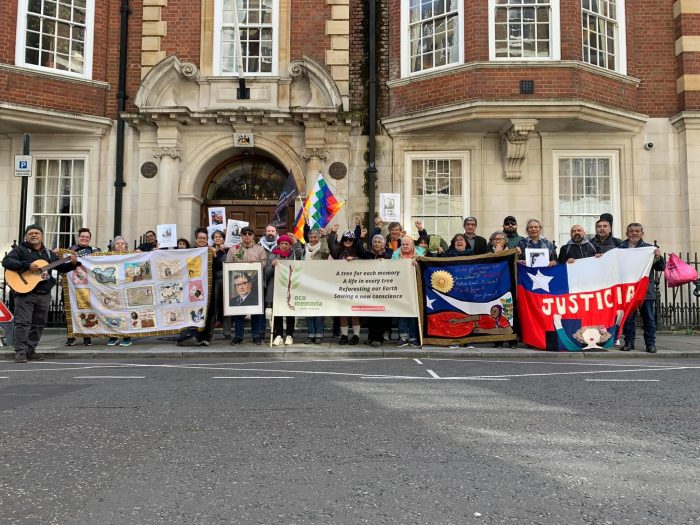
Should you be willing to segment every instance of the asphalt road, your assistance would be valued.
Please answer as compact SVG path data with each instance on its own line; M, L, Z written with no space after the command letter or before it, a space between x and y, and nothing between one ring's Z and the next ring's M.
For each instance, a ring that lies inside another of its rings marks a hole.
M546 361L413 359L337 360L91 360L19 364L0 362L0 523L110 524L115 523L348 523L597 523L700 523L700 420L698 404L700 365L693 360Z

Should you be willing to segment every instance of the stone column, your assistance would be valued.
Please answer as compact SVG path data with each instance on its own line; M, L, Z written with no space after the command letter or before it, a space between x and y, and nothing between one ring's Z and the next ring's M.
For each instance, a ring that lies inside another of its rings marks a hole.
M158 224L168 224L177 223L178 205L179 176L182 151L180 145L174 146L160 146L154 149L154 157L159 158L160 162L159 170L157 175L159 179L158 184L159 191L158 196Z
M681 226L687 233L687 246L684 242L683 251L688 251L692 253L700 251L700 229L696 227L700 222L700 112L683 112L673 117L670 121L678 131L679 143L679 153L681 204Z
M327 157L327 153L325 149L321 148L306 148L303 153L303 157L307 164L306 173L306 191L301 193L307 193L312 190L314 184L319 173L323 167L323 163Z

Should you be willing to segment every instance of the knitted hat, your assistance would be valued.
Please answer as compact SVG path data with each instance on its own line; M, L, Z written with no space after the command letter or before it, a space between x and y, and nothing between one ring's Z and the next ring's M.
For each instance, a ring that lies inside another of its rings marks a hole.
M282 243L282 242L286 242L289 244L293 244L289 235L283 234L285 235L281 235L277 240L278 245Z
M27 226L25 230L25 235L31 230L39 230L43 235L44 231L40 224L35 223Z

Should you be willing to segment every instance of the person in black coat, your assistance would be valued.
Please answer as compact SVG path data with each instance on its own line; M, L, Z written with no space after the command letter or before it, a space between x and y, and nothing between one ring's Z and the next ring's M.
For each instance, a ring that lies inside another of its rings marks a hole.
M565 245L561 247L557 262L560 264L567 263L571 264L577 260L592 257L600 257L602 254L587 238L584 228L580 225L573 225L570 231L571 239Z
M44 280L40 281L34 289L27 293L15 293L14 324L15 362L25 363L29 360L39 360L43 359L35 350L48 319L51 297L50 292L57 281L47 271ZM40 260L50 264L60 261L60 257L43 245L44 236L42 227L38 224L32 224L25 229L25 240L7 254L2 261L2 265L5 269L21 273L28 272L41 272L41 266L36 263ZM68 273L80 265L76 255L71 254L68 261L54 268L60 273Z
M467 240L469 248L471 249L471 255L479 255L488 253L488 244L485 238L484 238L475 234L478 222L476 218L471 216L464 219L463 225L465 232L465 236Z

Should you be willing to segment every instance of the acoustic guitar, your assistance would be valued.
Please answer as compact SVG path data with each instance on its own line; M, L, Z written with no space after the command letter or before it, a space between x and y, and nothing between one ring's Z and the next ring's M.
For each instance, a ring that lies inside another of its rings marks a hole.
M10 288L17 293L24 294L31 292L39 283L45 280L43 276L55 268L70 261L71 254L68 254L52 263L49 263L42 259L33 261L36 265L40 267L40 271L33 271L29 270L22 273L10 270L5 270L5 279ZM75 253L78 257L92 252L88 249Z

